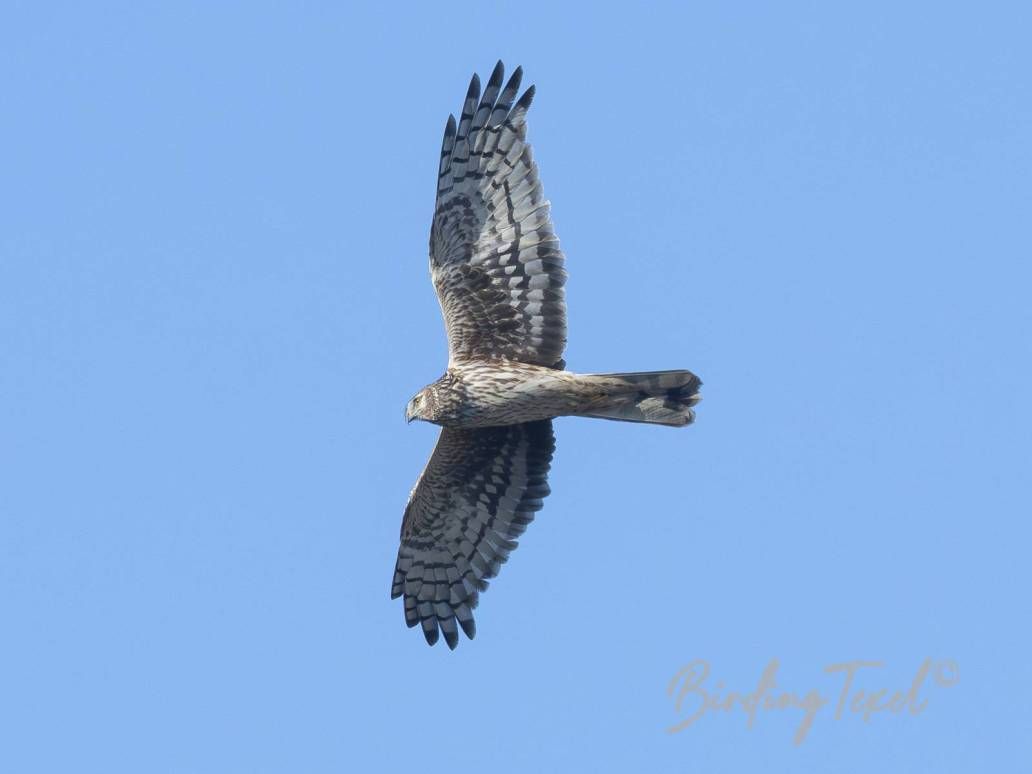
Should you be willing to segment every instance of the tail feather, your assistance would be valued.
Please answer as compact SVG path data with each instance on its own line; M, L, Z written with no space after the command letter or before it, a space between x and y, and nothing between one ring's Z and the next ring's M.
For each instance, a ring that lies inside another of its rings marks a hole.
M693 423L695 415L692 407L702 399L698 392L701 382L697 376L686 370L601 374L586 377L605 390L606 396L600 403L578 415L620 421L657 424L679 427Z

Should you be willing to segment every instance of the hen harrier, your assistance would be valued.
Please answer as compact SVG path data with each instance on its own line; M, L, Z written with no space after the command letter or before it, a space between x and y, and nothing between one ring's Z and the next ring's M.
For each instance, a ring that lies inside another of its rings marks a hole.
M470 639L476 635L472 609L549 493L547 477L555 445L551 418L569 415L676 426L692 423L701 380L686 370L583 375L566 371L562 356L567 337L564 262L526 136L526 114L536 90L531 85L514 104L523 72L518 67L503 87L504 66L499 61L482 93L478 76L473 75L458 123L450 115L444 133L430 246L430 274L442 308L449 342L449 363L445 374L415 395L406 407L406 420L420 419L443 426L435 450L410 495L401 527L401 543L392 585L392 598L404 595L404 613L409 628L419 624L428 643L434 645L441 631L450 649L457 646L459 626Z

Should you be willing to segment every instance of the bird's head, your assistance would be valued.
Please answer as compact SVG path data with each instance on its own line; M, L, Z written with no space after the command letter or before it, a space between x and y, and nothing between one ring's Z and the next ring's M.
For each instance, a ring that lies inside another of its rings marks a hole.
M436 408L437 404L433 384L424 388L413 397L408 403L406 409L406 421L410 423L415 419L431 422L435 421L436 417Z

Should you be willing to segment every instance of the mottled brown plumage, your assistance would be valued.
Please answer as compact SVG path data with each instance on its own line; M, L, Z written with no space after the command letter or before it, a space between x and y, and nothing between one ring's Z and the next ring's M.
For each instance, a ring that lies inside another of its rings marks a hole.
M472 639L475 631L472 609L548 493L547 475L554 450L553 417L570 415L679 426L691 424L700 380L688 371L579 375L565 370L566 318L564 261L526 137L526 115L535 92L532 85L516 100L523 72L518 68L503 87L504 67L498 62L482 95L478 76L473 76L458 123L449 116L442 147L435 212L430 237L430 274L442 308L449 341L449 365L444 375L409 401L405 416L443 426L436 448L410 496L403 522L391 597L403 596L407 625L420 625L430 645L442 634L451 649L457 645L459 627Z

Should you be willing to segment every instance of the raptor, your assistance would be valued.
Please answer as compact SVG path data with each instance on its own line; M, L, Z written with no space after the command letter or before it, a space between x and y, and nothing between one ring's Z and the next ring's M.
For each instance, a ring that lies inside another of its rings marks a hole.
M444 133L430 241L430 274L443 312L449 343L449 363L444 375L411 398L405 416L442 426L437 445L409 497L401 529L401 541L392 586L392 598L403 596L406 623L420 628L431 646L443 635L450 648L457 647L459 628L471 639L475 636L474 607L549 493L547 478L555 446L552 418L570 415L680 427L692 423L701 381L686 369L636 373L579 374L568 371L562 358L567 338L564 261L526 135L526 116L536 90L531 85L518 97L523 73L519 67L504 84L504 66L499 61L482 92L478 75L472 77L458 122L450 115Z

